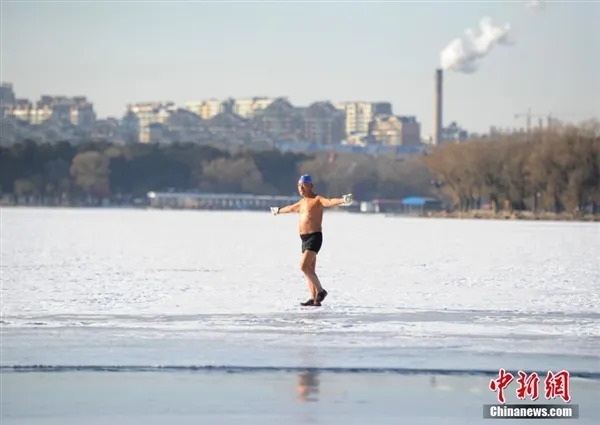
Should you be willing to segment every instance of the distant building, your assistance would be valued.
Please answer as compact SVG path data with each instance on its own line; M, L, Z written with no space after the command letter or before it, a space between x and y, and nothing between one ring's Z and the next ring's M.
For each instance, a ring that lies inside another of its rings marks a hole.
M91 140L105 140L120 145L132 143L136 141L128 134L127 130L117 118L108 118L106 119L101 119L96 121L92 127L90 134Z
M211 140L214 134L209 131L210 122L221 114L214 117L210 120L204 120L198 115L186 109L179 108L175 109L168 108L165 113L163 109L158 115L157 119L148 125L148 143L169 144L176 142L185 143L203 143Z
M392 107L390 102L358 102L344 102L336 105L337 108L345 113L345 133L350 134L354 133L361 134L366 136L369 132L369 128L371 123L377 115L392 115Z
M376 144L377 141L371 134L367 135L357 132L353 132L355 133L348 134L342 143L343 145L360 146L366 146L370 144Z
M417 146L421 145L421 129L420 124L414 116L379 115L375 117L371 129L371 135L379 142L387 145L402 146Z
M253 120L257 129L267 136L275 140L298 140L303 124L301 115L297 109L285 98L278 98L267 107L257 112Z
M344 113L338 110L330 102L317 102L312 104L304 110L302 115L303 123L303 128L302 137L307 141L318 144L324 144L328 145L341 143L345 137L345 118Z
M126 120L126 126L130 128L134 125L137 126L138 141L142 143L150 143L150 125L155 123L162 124L168 119L172 111L177 109L173 102L148 102L146 103L139 103L127 105L124 120Z
M270 105L276 100L275 98L259 97L252 97L254 98L238 99L234 99L233 104L233 112L238 115L244 118L250 118L254 116L256 112L262 110L266 108ZM281 99L287 100L287 98L283 98Z
M171 112L169 116L164 123L169 130L171 136L177 141L184 141L191 140L199 134L204 132L206 125L206 120L204 120L198 115L186 109L179 108Z
M155 144L170 144L171 141L168 135L168 128L162 123L157 122L153 122L148 125L148 143Z
M70 107L69 115L70 121L73 125L84 127L91 127L97 119L92 103L87 101L86 97L74 97L72 99L73 103Z
M466 130L462 128L455 122L451 122L449 126L442 128L442 133L441 135L442 143L461 142L468 140L470 134Z
M50 119L62 125L71 125L89 128L96 120L96 115L92 104L84 96L76 97L54 96L43 95L38 102L34 103L26 99L14 99L12 106L8 106L5 110L4 115L14 117L19 120L27 122L32 125L39 125Z
M0 117L0 146L8 146L16 142L17 138L19 122L15 118L9 117Z
M225 100L212 99L200 101L191 101L184 104L186 109L198 115L206 121L221 113L233 113L243 118L250 118L254 116L256 112L265 109L276 100L276 98L258 97L235 99L232 98ZM286 100L286 98L281 98Z
M131 110L127 110L122 118L120 123L126 144L139 143L140 121L138 115Z
M292 105L287 97L264 97L211 99L186 103L184 107L178 107L172 102L145 102L126 105L122 119L97 119L93 105L84 96L74 97L44 95L36 102L17 98L11 83L0 83L0 94L3 144L26 138L40 142L48 142L65 140L77 143L84 140L104 140L119 144L144 143L170 143L177 142L211 144L228 148L240 145L270 147L283 143L307 143L311 148L341 146L346 150L361 146L374 148L373 154L384 144L402 147L419 146L420 125L413 117L397 117L392 114L392 105L388 102L345 102L335 105L326 101L313 103L307 106L299 107Z
M2 82L0 85L0 107L4 108L12 106L15 103L16 99L12 83L6 83Z
M150 207L162 209L196 209L219 210L264 210L269 207L278 206L282 207L296 202L300 199L297 195L291 196L271 196L248 194L206 193L174 192L152 192L147 192L147 196Z
M231 112L224 112L215 116L208 121L207 126L214 138L216 142L228 142L235 144L242 144L245 142L251 142L253 138L253 130L251 121L236 114Z
M52 108L47 105L35 104L26 99L16 99L14 105L6 111L6 115L28 123L32 125L39 125L52 117Z
M200 116L202 119L207 120L225 111L226 102L216 99L208 99L210 100L198 101L192 101L186 103L185 108L186 109Z

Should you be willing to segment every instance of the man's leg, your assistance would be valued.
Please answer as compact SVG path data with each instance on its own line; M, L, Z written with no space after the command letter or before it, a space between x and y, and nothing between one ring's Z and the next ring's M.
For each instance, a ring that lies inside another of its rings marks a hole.
M317 293L317 292L314 286L311 281L308 277L306 277L306 281L308 286L310 296L310 300L312 300L316 299Z
M311 292L312 297L313 300L316 299L317 293L322 291L323 289L320 282L318 277L315 272L316 260L316 254L314 251L306 250L302 256L302 260L300 266L301 270L304 274L309 284L309 288Z
M322 286L320 290L316 290L314 291L318 294L317 295L314 299L315 301L315 305L319 306L320 304L325 298L328 294L326 290L325 290ZM317 257L316 254L312 264L312 270L316 277L316 263Z
M317 299L318 291L317 289L308 277L308 276L305 275L311 297L313 301ZM315 255L310 266L312 273L316 274L315 270L316 268L316 255Z
M310 297L306 302L301 303L302 306L313 306L315 300L317 296L317 292L314 286L309 278L304 271L304 265L306 261L307 250L303 248L303 250L300 265L301 270L305 276L309 291Z

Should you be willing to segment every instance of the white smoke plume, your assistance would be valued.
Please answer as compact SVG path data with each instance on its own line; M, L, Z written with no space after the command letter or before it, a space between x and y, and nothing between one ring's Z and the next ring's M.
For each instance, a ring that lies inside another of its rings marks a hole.
M477 36L473 30L467 29L464 37L455 39L440 54L441 66L444 70L452 70L465 73L474 73L479 67L478 61L487 55L497 44L504 45L509 45L514 43L509 39L509 33L511 28L510 24L506 24L502 27L494 25L491 18L485 17L479 22L480 34Z

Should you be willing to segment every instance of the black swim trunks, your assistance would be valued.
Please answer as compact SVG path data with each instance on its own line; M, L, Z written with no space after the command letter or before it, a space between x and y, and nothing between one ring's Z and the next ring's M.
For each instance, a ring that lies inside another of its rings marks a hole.
M322 232L318 231L313 233L300 235L302 242L302 254L307 250L314 251L312 252L318 253L321 248L323 240Z

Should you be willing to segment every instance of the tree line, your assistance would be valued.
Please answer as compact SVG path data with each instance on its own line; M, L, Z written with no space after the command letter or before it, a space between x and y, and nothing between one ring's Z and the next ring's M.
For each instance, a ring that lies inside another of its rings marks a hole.
M557 213L582 211L589 207L595 212L600 212L600 124L594 120L578 126L564 126L535 131L525 134L507 134L499 136L495 141L471 141L460 144L450 144L434 151L423 159L432 174L439 193L445 194L456 208L464 211L479 208L483 201L489 202L491 209L547 211Z
M25 197L33 197L43 204L62 204L97 203L107 198L114 203L127 202L135 198L145 198L148 191L195 191L215 193L246 193L268 195L292 195L297 193L297 181L300 174L309 172L316 181L318 192L332 197L351 191L360 199L371 199L375 197L394 198L428 192L430 188L430 176L424 164L417 159L401 162L392 158L376 158L353 154L340 154L331 162L328 154L315 154L285 153L275 150L244 150L231 151L210 146L187 143L165 145L139 144L116 146L105 142L87 143L74 145L64 142L53 144L36 144L30 140L0 148L0 188L4 194L11 194L16 202Z
M145 198L148 191L194 191L218 193L247 193L273 195L295 195L298 176L305 173L313 175L319 193L329 196L352 192L358 200L385 199L398 199L408 196L432 196L443 200L450 209L468 210L482 208L487 203L492 209L562 211L573 212L591 207L595 212L600 212L600 125L595 122L576 127L572 126L533 131L527 134L506 134L490 139L445 144L425 154L404 159L389 155L372 156L356 154L336 154L334 159L328 154L283 153L276 150L228 150L206 145L190 144L155 145L141 144L118 146L103 142L86 143L74 145L64 142L53 144L37 144L28 140L0 149L0 190L4 195L9 194L16 202L26 196L33 197L43 204L69 204L94 203L107 198L114 203L129 202L135 198Z

